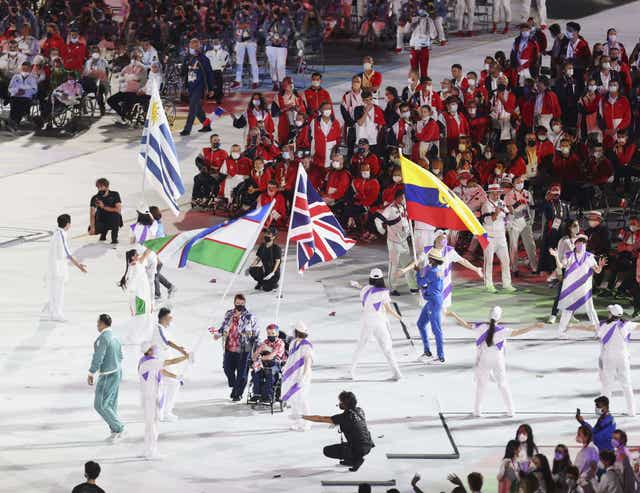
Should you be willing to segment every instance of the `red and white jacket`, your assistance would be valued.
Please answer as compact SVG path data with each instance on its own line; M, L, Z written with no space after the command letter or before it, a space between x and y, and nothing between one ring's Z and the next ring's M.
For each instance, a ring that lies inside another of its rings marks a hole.
M560 118L562 111L557 95L552 90L547 90L542 94L537 94L534 104L534 116L552 115L553 118Z
M603 97L600 102L599 112L604 126L603 130L605 134L604 141L604 146L610 149L613 145L615 140L615 133L619 130L625 130L630 126L631 120L631 109L629 101L625 96L619 96L614 99L610 97Z
M311 126L311 131L313 163L315 167L325 168L330 165L331 157L331 153L333 149L341 140L341 129L340 125L336 119L331 117L329 122L323 122L322 117L315 118Z
M462 113L458 112L455 115L445 111L441 116L442 120L445 125L446 137L450 149L452 144L457 144L457 141L461 135L470 135L470 129L469 124L466 118Z
M204 161L207 167L216 171L220 171L221 168L228 155L227 151L219 148L217 149L212 149L211 147L207 147L202 149L201 153Z

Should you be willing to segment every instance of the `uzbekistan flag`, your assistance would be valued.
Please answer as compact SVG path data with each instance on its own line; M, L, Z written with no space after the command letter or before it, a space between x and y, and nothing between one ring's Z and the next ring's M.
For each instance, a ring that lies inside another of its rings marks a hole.
M162 263L171 267L184 268L188 261L230 272L237 272L242 266L264 226L265 221L269 218L274 201L235 219L207 228L188 231L174 235L154 239L144 242L145 246L155 252Z
M401 167L405 191L405 197L407 205L407 212L410 219L421 221L437 228L450 229L464 231L468 230L477 238L483 249L487 247L488 241L486 232L476 217L466 204L441 181L435 175L401 155Z

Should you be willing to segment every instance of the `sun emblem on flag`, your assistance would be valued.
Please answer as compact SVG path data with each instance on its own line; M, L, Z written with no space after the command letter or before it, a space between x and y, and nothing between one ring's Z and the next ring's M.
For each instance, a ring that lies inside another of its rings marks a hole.
M160 114L159 103L156 101L152 101L151 104L150 119L152 124L157 124L159 120L159 112Z

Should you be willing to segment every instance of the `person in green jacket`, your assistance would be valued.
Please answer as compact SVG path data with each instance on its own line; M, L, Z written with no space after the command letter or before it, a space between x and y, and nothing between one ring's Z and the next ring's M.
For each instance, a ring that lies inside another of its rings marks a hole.
M97 329L100 334L94 343L94 352L87 381L90 386L94 384L94 378L98 373L94 403L94 408L105 421L111 430L111 434L106 440L112 442L122 438L124 427L117 414L118 394L121 377L122 348L120 343L111 330L112 319L108 314L100 314L97 323Z

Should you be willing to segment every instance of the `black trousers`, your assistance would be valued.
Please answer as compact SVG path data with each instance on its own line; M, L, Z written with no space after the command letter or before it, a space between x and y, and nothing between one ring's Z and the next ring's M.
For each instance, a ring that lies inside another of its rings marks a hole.
M122 119L129 113L132 106L136 103L137 99L137 94L132 92L118 92L107 99L108 104Z
M158 260L156 273L154 279L154 284L155 298L161 298L161 292L160 285L164 286L168 290L173 287L172 283L167 279L166 279L164 275L160 273L163 264Z
M202 105L202 100L204 96L203 89L199 90L196 90L190 93L189 94L189 107L188 114L183 131L186 133L190 133L194 122L196 118L203 124L206 119L206 115Z
M213 70L213 85L214 99L219 105L223 98L223 74L222 70Z
M11 121L16 124L19 124L22 119L29 114L31 105L31 99L23 97L11 97L10 104L10 113L9 117Z
M356 451L347 443L340 443L327 446L324 447L323 452L326 457L341 460L352 463L362 459L366 455L368 454L370 450Z
M279 269L270 280L264 280L265 274L264 267L260 266L256 266L254 267L250 267L249 272L252 278L260 284L260 288L265 291L270 291L274 289L278 286L279 276L280 274Z
M105 91L103 85L99 80L89 77L83 77L80 82L82 86L85 93L89 93L93 92L96 96L96 99L99 107L103 112L105 108L104 93Z
M117 243L118 239L119 228L120 228L119 224L112 223L108 223L96 222L96 233L100 233L100 241L105 241L106 239L107 233L111 232L111 243Z

